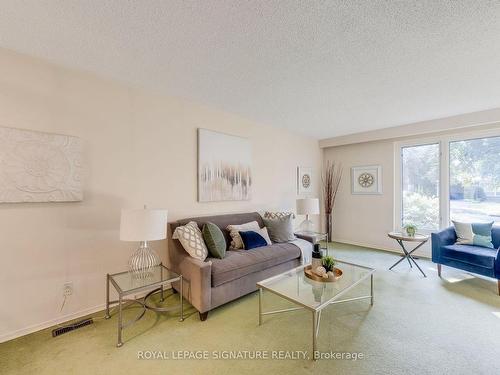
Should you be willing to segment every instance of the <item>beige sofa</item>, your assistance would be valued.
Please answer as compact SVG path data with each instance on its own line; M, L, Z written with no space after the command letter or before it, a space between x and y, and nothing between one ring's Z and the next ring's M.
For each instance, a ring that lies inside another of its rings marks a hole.
M201 321L206 320L209 311L219 306L256 290L257 282L301 265L301 252L298 246L291 243L276 243L272 245L250 250L228 250L224 259L208 258L203 262L189 256L178 240L172 239L172 234L177 226L184 225L190 221L196 221L201 230L205 222L211 222L217 225L223 231L228 247L230 243L230 237L226 227L231 224L241 224L253 221L257 221L261 227L265 226L259 212L189 218L168 224L168 255L167 266L174 271L183 275L184 280L183 291L184 296L199 312ZM173 284L174 289L179 291L179 285Z

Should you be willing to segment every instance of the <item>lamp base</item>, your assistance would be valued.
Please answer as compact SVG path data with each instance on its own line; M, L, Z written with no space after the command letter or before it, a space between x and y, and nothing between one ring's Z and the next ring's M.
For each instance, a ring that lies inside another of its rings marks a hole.
M159 265L161 261L157 254L149 247L146 241L142 241L139 247L130 258L128 263L129 269L136 277L141 278L147 278L153 275L153 271L155 266Z
M312 221L308 219L307 219L303 221L299 226L300 231L307 232L314 232L314 225Z

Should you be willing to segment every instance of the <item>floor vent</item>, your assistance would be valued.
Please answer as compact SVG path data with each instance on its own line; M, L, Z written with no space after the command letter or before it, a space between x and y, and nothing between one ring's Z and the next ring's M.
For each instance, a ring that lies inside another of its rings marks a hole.
M89 319L85 319L65 326L59 327L53 330L52 331L52 336L55 337L74 330L88 325L93 324L93 320L94 319L90 318Z

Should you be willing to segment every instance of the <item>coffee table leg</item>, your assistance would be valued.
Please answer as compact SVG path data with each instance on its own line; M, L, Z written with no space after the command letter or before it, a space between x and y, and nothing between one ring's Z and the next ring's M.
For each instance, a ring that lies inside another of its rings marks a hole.
M317 334L318 318L318 314L316 311L312 311L312 327L313 341L312 350L313 360L316 360L316 356L315 354L317 350Z
M122 338L122 297L121 293L119 293L118 310L119 310L118 329L118 336L117 347L121 347L123 345Z
M259 288L259 327L262 323L262 305L263 293L263 289L261 288Z
M373 279L373 275L372 273L370 277L371 281L370 289L371 295L370 293L371 297L371 304L373 307L374 301L374 290Z

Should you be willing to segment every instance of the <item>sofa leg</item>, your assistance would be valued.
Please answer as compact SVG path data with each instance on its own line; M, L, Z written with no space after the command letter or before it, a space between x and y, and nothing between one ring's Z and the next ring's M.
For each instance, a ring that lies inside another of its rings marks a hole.
M497 280L498 288L498 293L500 297L500 280Z
M442 264L441 266L441 264L437 264L438 276L441 277Z
M175 294L177 294L178 293L176 289L172 287L171 290L172 288L172 293Z
M206 320L208 316L208 311L203 313L199 312L199 315L200 321L206 321Z

